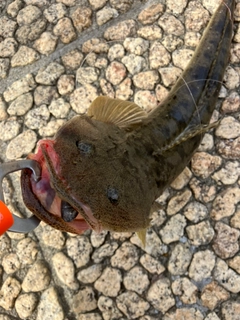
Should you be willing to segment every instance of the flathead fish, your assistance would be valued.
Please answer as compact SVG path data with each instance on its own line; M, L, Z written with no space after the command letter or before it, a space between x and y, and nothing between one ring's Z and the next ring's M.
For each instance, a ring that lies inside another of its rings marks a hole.
M233 27L234 0L227 0L222 2L211 19L199 45L187 68L174 86L165 101L148 114L134 103L102 96L97 98L89 108L87 115L75 116L59 129L53 140L48 139L39 141L36 154L30 154L28 158L37 160L43 169L41 179L36 183L31 176L31 171L27 169L22 172L21 182L23 198L26 205L37 217L53 227L60 230L80 234L88 228L98 231L104 230L121 231L136 231L143 238L150 221L149 216L153 203L182 171L189 162L193 154L199 145L205 131L210 128L209 122L217 101L225 70L228 63Z

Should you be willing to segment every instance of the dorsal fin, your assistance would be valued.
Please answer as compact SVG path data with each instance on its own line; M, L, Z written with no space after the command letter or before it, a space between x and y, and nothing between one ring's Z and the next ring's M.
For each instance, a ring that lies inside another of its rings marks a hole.
M103 122L112 123L116 125L121 128L128 128L133 125L141 123L143 119L147 118L147 113L137 105L135 103L118 99L113 99L106 96L100 96L95 99L90 106L88 110L87 115L95 119Z

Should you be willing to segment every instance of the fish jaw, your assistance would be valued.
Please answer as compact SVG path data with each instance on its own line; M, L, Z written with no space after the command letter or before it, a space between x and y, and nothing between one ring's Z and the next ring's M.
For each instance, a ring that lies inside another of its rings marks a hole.
M76 199L71 193L67 184L61 176L60 163L59 158L54 149L54 140L47 139L38 141L38 148L36 154L30 154L27 158L37 161L41 167L41 178L36 182L31 175L31 171L27 169L23 170L21 179L23 199L27 207L40 219L57 229L77 234L81 234L86 230L91 228L98 232L101 232L101 224L95 219L89 206ZM61 204L62 200L70 202L72 207L78 212L78 216L72 222L65 222L61 217ZM61 186L56 186L56 182L54 184L53 180L56 181L53 176L57 176L59 181L61 181Z

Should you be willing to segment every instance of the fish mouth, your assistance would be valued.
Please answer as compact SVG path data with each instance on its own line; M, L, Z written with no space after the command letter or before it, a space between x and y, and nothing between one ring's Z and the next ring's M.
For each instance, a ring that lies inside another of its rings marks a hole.
M27 158L37 161L41 168L41 177L37 182L33 179L31 170L25 168L22 172L21 183L23 200L28 209L34 213L37 217L53 227L60 230L77 234L81 234L88 229L92 229L99 233L102 229L101 224L94 216L89 206L79 201L72 191L70 186L61 174L60 162L57 154L54 149L54 140L46 140L38 141L38 148L36 154L30 154Z

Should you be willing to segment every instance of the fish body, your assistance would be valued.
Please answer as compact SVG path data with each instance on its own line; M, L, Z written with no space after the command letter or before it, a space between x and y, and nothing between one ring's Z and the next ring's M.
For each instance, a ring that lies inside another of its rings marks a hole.
M212 17L197 49L188 66L163 103L148 114L133 103L105 97L98 97L90 107L87 115L74 117L59 129L53 140L40 140L36 154L32 154L28 157L36 160L42 165L42 179L36 183L31 177L31 172L27 169L23 171L21 179L23 199L27 207L42 220L58 229L79 234L89 228L99 231L103 229L117 231L136 231L140 233L148 227L150 211L155 200L164 190L181 172L189 162L200 142L206 129L210 127L209 122L217 101L224 73L228 62L232 35L234 0L225 0ZM69 213L70 217L65 218Z

